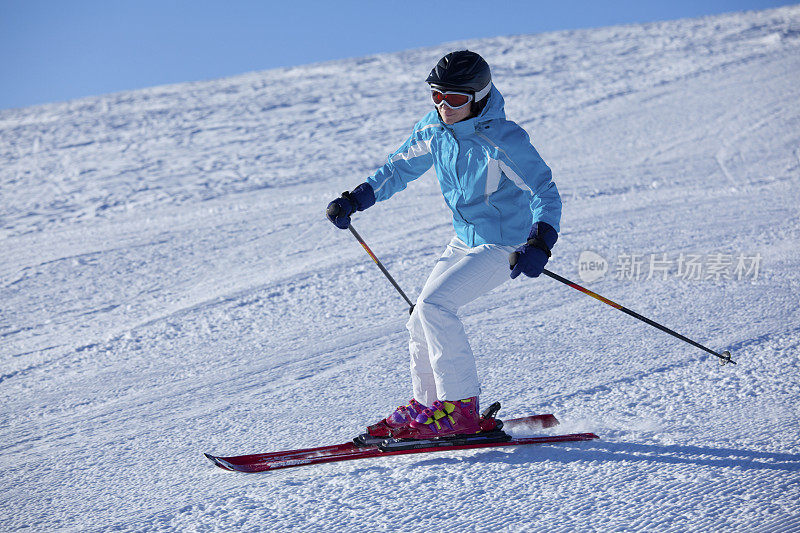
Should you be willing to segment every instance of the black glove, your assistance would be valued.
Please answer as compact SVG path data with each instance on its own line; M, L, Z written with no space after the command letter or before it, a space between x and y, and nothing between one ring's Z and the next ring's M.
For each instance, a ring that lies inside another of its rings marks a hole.
M372 187L367 183L363 183L357 187L351 192L346 191L338 198L329 203L326 212L327 218L340 229L347 229L350 224L350 216L357 211L362 211L374 205L375 201L375 196Z
M548 224L544 222L536 222L530 233L527 243L519 248L509 256L510 268L512 271L510 275L512 279L516 278L520 273L524 273L527 277L538 277L542 272L551 254L550 250L555 243L558 237L557 231Z

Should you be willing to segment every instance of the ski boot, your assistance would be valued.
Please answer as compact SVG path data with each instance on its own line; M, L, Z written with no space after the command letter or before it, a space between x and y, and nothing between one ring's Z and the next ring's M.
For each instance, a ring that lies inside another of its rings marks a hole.
M360 435L353 440L358 446L366 446L375 444L392 436L392 431L407 426L412 422L424 411L428 408L412 398L408 404L398 407L394 412L384 419L368 427L366 433Z
M500 402L491 403L476 422L477 404L477 397L455 402L435 402L432 408L421 413L415 421L406 427L392 430L393 438L377 443L377 447L382 451L437 448L453 446L465 446L490 444L509 441L513 437L502 431L503 421L494 418L500 408Z
M436 401L430 408L425 410L408 424L391 430L391 436L396 439L429 439L462 435L471 435L482 431L481 418L478 412L478 397L472 397L456 401Z

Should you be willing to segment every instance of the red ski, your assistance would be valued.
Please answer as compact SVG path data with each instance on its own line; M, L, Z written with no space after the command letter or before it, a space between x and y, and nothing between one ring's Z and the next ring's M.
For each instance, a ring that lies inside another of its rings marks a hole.
M241 456L221 457L205 454L215 465L226 470L252 473L306 465L345 461L373 457L379 457L440 451L486 448L491 447L583 441L600 438L592 433L583 433L512 438L501 431L485 434L479 434L446 440L399 442L401 446L407 443L411 448L392 449L398 442L385 446L381 445L359 446L352 442L329 446ZM535 430L554 426L559 423L554 416L549 414L532 416L503 421L504 429Z

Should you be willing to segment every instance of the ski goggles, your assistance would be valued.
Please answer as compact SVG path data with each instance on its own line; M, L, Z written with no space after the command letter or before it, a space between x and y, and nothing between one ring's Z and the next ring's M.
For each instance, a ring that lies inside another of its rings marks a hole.
M440 91L436 89L431 89L432 100L437 107L443 103L452 109L458 109L462 108L471 102L474 98L473 94L451 91Z

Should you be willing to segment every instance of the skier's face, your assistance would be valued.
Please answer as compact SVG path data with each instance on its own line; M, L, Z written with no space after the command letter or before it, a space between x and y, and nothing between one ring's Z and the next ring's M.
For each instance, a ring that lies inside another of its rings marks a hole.
M443 102L436 107L442 120L446 124L450 125L466 119L468 118L471 112L471 104L458 109L452 109Z

